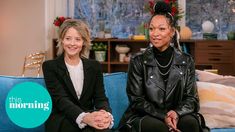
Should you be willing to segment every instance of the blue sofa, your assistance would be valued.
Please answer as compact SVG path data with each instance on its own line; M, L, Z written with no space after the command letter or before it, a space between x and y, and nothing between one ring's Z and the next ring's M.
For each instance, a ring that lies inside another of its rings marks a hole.
M114 117L114 125L113 129L117 128L119 122L124 112L128 106L129 104L125 88L126 88L127 74L125 73L114 73L110 74L105 74L104 77L104 83L106 91L106 94L109 99L110 104L112 109L112 113ZM0 90L1 88L0 95L0 132L43 132L44 130L44 126L42 125L36 128L30 129L25 129L18 126L12 123L9 119L6 113L5 108L5 100L8 93L11 88L16 84L27 81L35 82L45 86L44 80L43 78L23 77L2 76L0 76ZM212 129L212 132L235 132L235 128L231 129Z

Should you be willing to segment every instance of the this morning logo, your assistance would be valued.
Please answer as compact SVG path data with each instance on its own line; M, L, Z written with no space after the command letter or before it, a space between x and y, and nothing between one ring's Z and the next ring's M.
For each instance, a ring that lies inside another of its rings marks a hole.
M52 104L51 98L47 90L42 86L36 83L30 82L26 82L15 85L8 94L5 105L7 114L11 121L17 125L24 128L33 128L39 126L45 122L49 116L51 112Z

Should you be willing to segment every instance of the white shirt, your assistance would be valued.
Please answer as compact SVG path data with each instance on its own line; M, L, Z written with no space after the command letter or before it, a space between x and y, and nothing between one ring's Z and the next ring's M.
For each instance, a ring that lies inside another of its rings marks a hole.
M79 64L74 66L73 65L69 65L69 64L65 62L67 68L69 72L70 77L71 79L76 92L76 93L79 100L83 89L84 80L84 76L83 65L82 61L80 60ZM88 125L82 122L83 118L86 114L89 114L87 113L83 112L77 117L76 122L81 130L83 128ZM114 124L113 120L114 122L113 116L109 113L110 117L111 115L112 120L109 126L110 130L113 126Z
M83 65L82 61L80 60L79 64L74 66L75 65L69 65L69 64L65 62L66 64L67 70L68 68L69 74L71 79L77 95L77 96L79 100L83 89L84 80L84 76Z

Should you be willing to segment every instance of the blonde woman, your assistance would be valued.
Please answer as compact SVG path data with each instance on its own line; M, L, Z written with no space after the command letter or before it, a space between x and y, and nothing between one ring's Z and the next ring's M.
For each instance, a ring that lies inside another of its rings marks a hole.
M51 114L48 120L46 121L45 126L46 131L51 132L66 132L89 131L109 131L113 124L113 118L110 112L111 111L107 97L105 96L105 92L103 84L103 78L100 64L96 61L87 59L87 54L89 50L90 46L90 32L88 27L83 21L79 20L72 19L68 19L60 26L59 33L59 46L58 55L60 56L55 59L44 62L43 67L43 72L45 80L46 86L52 98L53 102L53 109Z

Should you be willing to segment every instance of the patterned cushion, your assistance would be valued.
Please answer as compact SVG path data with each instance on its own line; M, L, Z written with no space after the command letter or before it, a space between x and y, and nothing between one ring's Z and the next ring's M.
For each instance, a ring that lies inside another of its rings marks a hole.
M197 82L198 89L200 101L200 108L201 106L200 112L204 115L207 125L211 128L224 128L235 127L235 88L230 86L226 86L224 85L206 82Z

